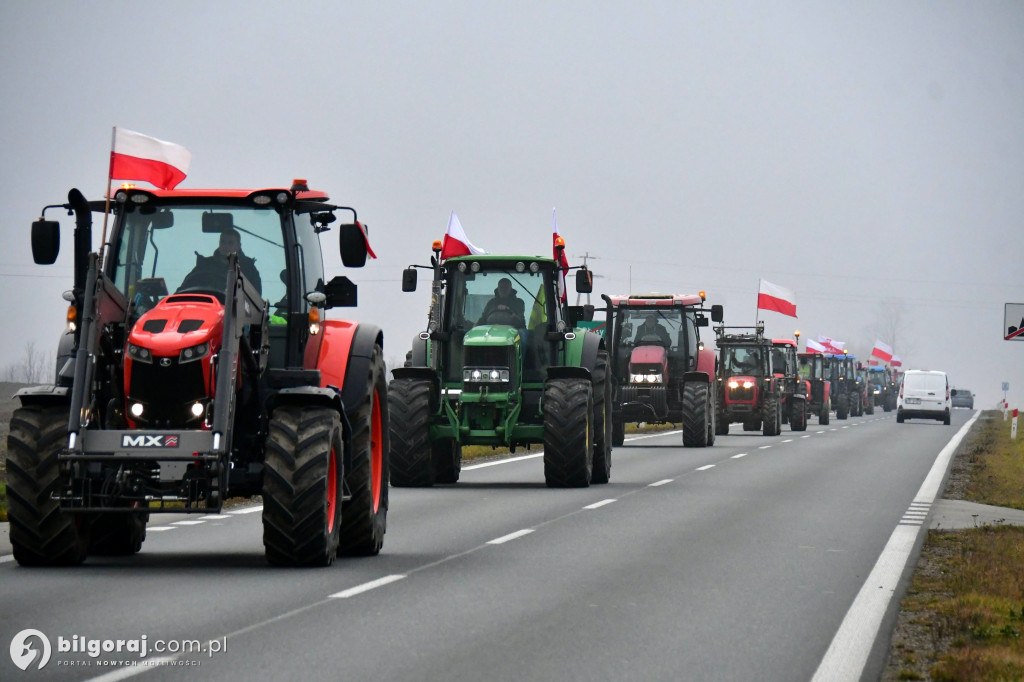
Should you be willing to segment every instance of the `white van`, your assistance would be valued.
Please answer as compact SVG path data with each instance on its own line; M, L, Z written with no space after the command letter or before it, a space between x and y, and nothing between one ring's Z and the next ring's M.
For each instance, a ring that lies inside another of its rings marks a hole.
M897 400L897 412L896 419L898 423L903 423L905 419L918 418L942 420L945 425L950 425L951 393L947 376L943 371L909 370L904 373Z

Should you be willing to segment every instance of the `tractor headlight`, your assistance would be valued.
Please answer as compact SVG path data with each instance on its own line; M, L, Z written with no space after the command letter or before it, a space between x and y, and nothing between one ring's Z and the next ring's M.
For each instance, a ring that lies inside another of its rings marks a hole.
M655 384L662 382L662 374L655 372L651 372L647 373L632 373L630 379L632 383L640 384L644 383Z
M182 350L179 355L179 363L185 363L201 359L206 356L209 350L209 343L202 343Z
M464 383L508 383L510 379L510 370L506 368L465 368L463 372L463 379Z
M153 360L152 352L148 349L129 342L127 345L127 350L129 357L136 361L151 364Z

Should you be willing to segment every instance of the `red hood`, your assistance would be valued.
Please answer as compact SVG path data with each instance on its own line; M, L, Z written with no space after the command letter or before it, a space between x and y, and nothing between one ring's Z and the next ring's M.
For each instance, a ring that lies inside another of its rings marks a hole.
M222 336L224 307L214 296L203 294L179 294L166 297L153 308L145 313L134 325L128 339L132 344L149 349L155 357L175 357L183 349L209 341L214 352L219 346Z
M630 358L630 367L634 372L642 367L659 366L663 377L667 377L667 351L664 347L653 345L645 345L636 347L632 350Z

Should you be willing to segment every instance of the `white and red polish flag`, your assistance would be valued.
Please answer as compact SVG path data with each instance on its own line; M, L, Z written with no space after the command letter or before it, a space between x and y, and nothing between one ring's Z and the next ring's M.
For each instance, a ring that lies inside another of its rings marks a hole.
M558 289L561 302L565 303L567 299L566 275L569 269L569 265L564 252L564 239L563 242L563 248L559 249L560 236L558 230L555 209L553 208L552 218L553 222L553 258L558 262L561 267L558 280Z
M890 366L894 368L902 367L902 362L898 355L893 355L893 356L890 362Z
M822 344L810 339L808 339L806 343L806 352L823 354L827 351L826 347Z
M822 344L826 348L826 352L838 354L842 354L845 347L845 342L837 341L826 336L818 335L818 342Z
M109 179L133 180L148 182L161 189L173 189L186 177L191 160L191 153L183 146L148 136L132 131L114 127L110 162Z
M443 260L453 256L474 255L479 255L488 253L487 251L475 246L471 243L466 235L456 214L452 210L446 233L443 240L440 258Z
M889 346L877 339L876 343L872 351L871 355L887 363L891 361L893 357L893 349Z
M760 280L758 300L757 308L767 310L778 312L788 316L797 317L794 292L786 288L771 283L764 280Z

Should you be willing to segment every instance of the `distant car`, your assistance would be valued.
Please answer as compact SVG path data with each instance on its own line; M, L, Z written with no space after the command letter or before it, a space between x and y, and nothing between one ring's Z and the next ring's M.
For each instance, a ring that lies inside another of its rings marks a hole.
M951 402L953 408L962 407L970 409L973 409L974 401L974 395L969 389L957 387L952 394Z
M951 391L946 373L941 371L919 370L908 370L905 375L897 397L896 417L897 423L903 423L905 419L917 418L941 420L946 425L950 425L951 393L959 394L959 391Z

